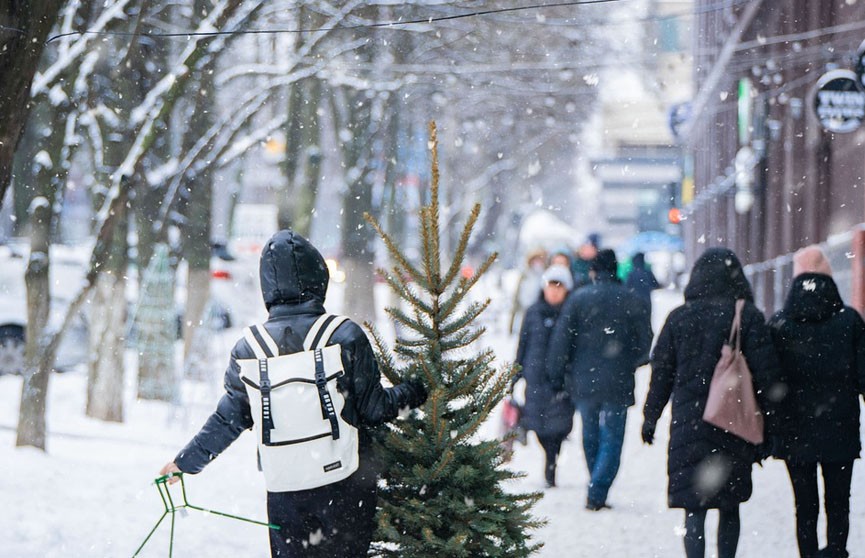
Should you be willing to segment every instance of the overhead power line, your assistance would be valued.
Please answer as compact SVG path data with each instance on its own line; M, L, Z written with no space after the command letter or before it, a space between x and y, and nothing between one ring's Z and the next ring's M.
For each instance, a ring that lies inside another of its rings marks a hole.
M305 29L262 29L223 31L199 32L190 31L186 32L154 33L142 32L74 31L60 34L50 37L46 43L68 36L91 34L111 36L144 36L158 38L170 38L204 36L236 35L245 34L249 35L262 34L309 33L313 32L397 27L418 24L425 24L486 16L494 14L533 10L558 7L569 7L623 2L628 0L578 0L580 1L562 2L482 10L464 13L413 19L414 20L396 20L355 25Z

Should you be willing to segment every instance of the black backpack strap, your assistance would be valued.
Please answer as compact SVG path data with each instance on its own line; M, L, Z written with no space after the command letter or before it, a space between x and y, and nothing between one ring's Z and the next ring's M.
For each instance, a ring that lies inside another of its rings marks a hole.
M279 350L278 345L262 324L253 325L243 330L244 337L252 349L257 359L274 357L279 355Z
M275 427L272 416L271 401L271 383L268 374L268 363L267 359L258 359L260 376L259 387L261 395L262 407L262 442L265 446L270 445L271 437L271 432Z
M330 421L332 438L336 440L340 438L338 419L330 394L327 388L327 380L324 368L322 350L318 348L314 349L315 373L315 380L319 395L322 412L322 418Z
M332 439L337 440L340 436L338 420L332 399L327 387L327 378L323 360L322 347L326 345L333 333L347 318L343 316L337 316L324 314L313 325L304 342L305 349L314 351L315 373L316 385L318 389L323 419L330 421Z
M254 325L244 329L244 336L254 353L259 365L259 388L262 404L261 415L262 444L270 446L271 432L275 427L272 415L271 394L271 383L268 371L268 359L279 355L278 346L262 325Z

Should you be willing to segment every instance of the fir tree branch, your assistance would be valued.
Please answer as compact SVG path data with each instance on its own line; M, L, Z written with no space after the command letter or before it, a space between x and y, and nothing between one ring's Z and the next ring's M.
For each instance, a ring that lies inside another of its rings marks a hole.
M428 126L430 137L431 161L431 202L429 206L429 221L430 235L432 242L430 247L433 264L433 283L438 287L441 283L440 254L439 207L439 181L440 177L439 172L438 151L437 128L434 121L430 121Z
M364 217L367 221L373 227L384 243L390 255L397 263L398 268L405 272L419 283L423 282L423 277L417 269L409 263L392 239L381 227L377 220L369 213L365 211Z
M419 298L409 284L404 278L399 268L395 268L391 273L386 273L382 270L378 270L380 274L395 293L403 300L428 315L432 313L432 308Z
M461 278L458 286L455 290L453 295L446 303L441 310L441 314L445 315L449 315L454 308L465 298L472 288L476 285L478 281L487 271L497 258L497 253L493 253L488 257L471 278Z
M451 284L460 272L472 231L480 214L480 204L475 204L470 213L466 223L463 228L452 262L443 282L446 284Z
M406 327L418 333L422 337L426 337L434 333L433 328L426 324L421 320L417 319L413 319L404 313L401 309L390 307L385 309L386 314Z
M373 340L373 344L380 370L392 385L397 385L402 382L402 378L398 370L389 348L377 328L368 322L363 323L371 333Z
M447 337L462 329L468 328L484 311L489 305L491 301L488 299L483 302L474 302L456 319L444 325L441 330L443 336Z

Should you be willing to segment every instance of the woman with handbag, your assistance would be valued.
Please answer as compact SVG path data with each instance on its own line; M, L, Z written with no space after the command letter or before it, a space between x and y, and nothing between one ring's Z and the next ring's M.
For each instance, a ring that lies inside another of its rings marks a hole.
M672 400L672 416L668 454L668 506L685 509L685 528L684 545L687 558L702 558L705 554L705 520L708 509L719 510L718 558L735 557L740 531L739 505L750 498L752 490L751 469L758 456L757 446L704 420L710 386L724 346L735 333L753 380L753 390L767 421L771 421L769 394L778 373L778 362L763 314L754 306L752 291L737 257L730 249L712 248L705 251L696 262L684 294L686 303L670 312L652 353L652 378L644 409L643 442L652 443L657 422L668 401ZM738 329L734 329L737 300L742 300Z
M521 427L535 432L545 453L545 481L548 488L555 486L556 462L562 443L572 429L574 407L567 395L555 392L545 374L549 342L552 331L567 295L574 285L570 269L559 265L552 265L542 274L543 290L538 301L527 310L520 333L516 361L522 368L515 380L515 384L524 384L522 390L517 387L515 391L524 391L525 395L520 422Z
M770 321L772 337L780 358L782 380L787 387L786 395L778 406L778 430L773 453L786 462L795 498L797 541L801 558L842 558L848 556L846 545L849 529L849 500L853 462L860 454L859 423L859 396L865 388L865 324L857 311L844 305L832 276L831 268L822 251L817 246L808 246L794 255L794 278L784 306ZM819 511L817 464L822 469L827 523L827 547L818 552L817 522Z

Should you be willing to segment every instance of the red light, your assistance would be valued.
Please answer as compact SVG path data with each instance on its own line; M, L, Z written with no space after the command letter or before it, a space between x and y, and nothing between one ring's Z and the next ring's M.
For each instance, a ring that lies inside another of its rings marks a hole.
M212 278L217 279L222 279L227 280L231 279L231 275L229 271L225 270L213 270L212 273Z
M680 208L671 208L668 212L668 219L670 223L675 224L680 224L682 217Z

